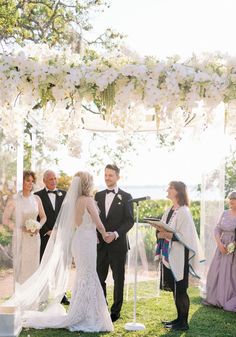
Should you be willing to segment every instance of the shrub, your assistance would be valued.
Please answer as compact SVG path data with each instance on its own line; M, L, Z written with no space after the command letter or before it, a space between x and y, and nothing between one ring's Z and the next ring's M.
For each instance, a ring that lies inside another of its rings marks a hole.
M0 243L2 246L6 246L11 242L12 238L12 232L6 227L1 226L0 231Z

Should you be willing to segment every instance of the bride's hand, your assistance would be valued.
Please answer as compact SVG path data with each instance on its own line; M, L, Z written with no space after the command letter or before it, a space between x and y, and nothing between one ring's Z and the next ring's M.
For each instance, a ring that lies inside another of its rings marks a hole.
M104 241L106 241L106 240L109 235L109 233L108 232L104 232L104 234L102 236Z

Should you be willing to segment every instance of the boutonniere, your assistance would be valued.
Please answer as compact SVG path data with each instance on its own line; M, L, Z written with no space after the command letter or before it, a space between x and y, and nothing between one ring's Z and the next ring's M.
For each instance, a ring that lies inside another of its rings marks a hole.
M61 197L62 196L62 192L61 191L57 191L57 196Z
M122 200L122 195L121 194L117 194L118 199L121 200Z

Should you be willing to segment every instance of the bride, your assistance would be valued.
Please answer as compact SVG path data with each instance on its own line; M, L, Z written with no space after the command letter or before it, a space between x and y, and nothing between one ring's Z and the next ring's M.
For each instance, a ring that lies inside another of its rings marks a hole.
M97 207L92 197L93 177L87 172L78 172L74 177L58 216L55 227L49 241L39 268L27 281L18 288L16 292L9 301L5 302L6 305L17 305L21 309L22 315L23 326L39 329L48 328L66 328L71 331L97 332L102 331L113 331L113 325L111 321L103 291L98 278L96 270L96 251L97 239L96 228L102 235L104 239L107 234L103 225L100 220ZM76 268L76 275L72 295L71 303L67 313L60 303L66 289L71 264L72 256L74 257Z

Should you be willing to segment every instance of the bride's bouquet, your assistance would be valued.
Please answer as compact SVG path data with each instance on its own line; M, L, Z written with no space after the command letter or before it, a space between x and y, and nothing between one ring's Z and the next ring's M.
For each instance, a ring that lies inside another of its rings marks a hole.
M32 233L35 233L37 229L38 230L39 230L41 226L39 222L33 219L30 219L26 220L24 225L26 229Z

